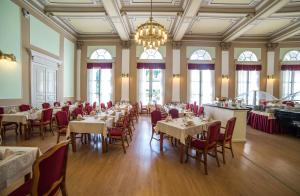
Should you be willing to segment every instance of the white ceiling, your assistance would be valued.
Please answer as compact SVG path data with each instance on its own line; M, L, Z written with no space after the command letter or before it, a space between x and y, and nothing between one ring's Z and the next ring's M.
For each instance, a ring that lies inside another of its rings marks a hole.
M300 0L198 0L153 0L154 19L166 27L172 39L173 36L178 41L190 36L200 37L210 36L223 37L224 41L232 41L245 36L254 38L258 36L264 37L266 41L271 40L278 40L282 41L289 38L287 31L290 29L300 34L300 27L293 25L300 21ZM137 26L148 20L150 12L150 0L37 0L43 5L42 9L47 13L51 13L55 18L71 29L72 33L79 38L88 35L102 36L119 35L121 40L126 40L133 36Z

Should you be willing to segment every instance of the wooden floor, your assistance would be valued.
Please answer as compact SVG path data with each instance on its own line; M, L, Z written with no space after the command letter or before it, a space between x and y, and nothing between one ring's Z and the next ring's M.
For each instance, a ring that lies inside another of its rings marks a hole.
M142 117L136 125L137 129L134 134L134 138L127 150L127 154L123 154L121 146L117 145L109 147L109 153L102 154L101 147L101 143L97 141L91 144L78 144L77 152L74 153L70 150L68 162L67 177L67 188L69 195L136 195L140 196L157 195L223 195L256 195L280 195L284 196L295 195L300 195L300 139L287 136L268 134L248 128L246 143L234 143L235 158L233 160L228 152L227 155L227 163L218 168L214 159L209 159L208 170L209 175L204 175L203 165L194 160L190 159L189 163L180 164L179 159L179 149L175 147L171 146L169 142L164 142L164 152L160 154L159 147L159 142L154 140L150 146L149 143L151 131L150 124L150 119L147 117ZM44 152L51 146L55 144L56 138L49 133L46 135L45 140L41 140L38 135L34 136L31 140L27 141L15 137L13 131L8 134L4 145L38 146Z

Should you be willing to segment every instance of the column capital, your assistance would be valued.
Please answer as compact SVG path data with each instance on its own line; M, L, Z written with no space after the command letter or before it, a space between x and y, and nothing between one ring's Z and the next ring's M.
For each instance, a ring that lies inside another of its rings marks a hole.
M129 41L121 41L120 44L121 42L122 49L129 49L131 45L131 42Z
M76 41L76 45L77 49L82 49L83 41Z
M222 50L229 50L230 46L231 48L231 43L229 42L220 42L220 46Z
M172 41L172 45L173 49L180 49L182 45L182 42L178 41Z
M274 51L274 49L278 47L278 43L267 43L266 46L267 50L270 51Z

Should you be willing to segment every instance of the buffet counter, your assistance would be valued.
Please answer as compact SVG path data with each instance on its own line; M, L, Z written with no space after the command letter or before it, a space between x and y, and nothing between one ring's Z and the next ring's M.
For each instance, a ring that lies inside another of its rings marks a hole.
M205 116L211 117L212 118L216 120L220 120L225 127L227 121L231 118L236 116L236 122L232 140L234 142L245 142L246 140L246 135L247 117L247 113L249 110L249 108L233 107L222 107L217 105L211 104L204 104L204 110Z
M247 124L253 128L267 133L279 133L279 126L278 122L275 117L274 114L265 112L257 111L250 111Z

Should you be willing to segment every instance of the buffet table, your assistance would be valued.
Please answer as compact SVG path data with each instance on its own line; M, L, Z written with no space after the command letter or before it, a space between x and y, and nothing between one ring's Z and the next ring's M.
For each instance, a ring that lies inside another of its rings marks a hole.
M211 104L205 104L204 107L204 112L206 117L212 118L212 119L221 121L223 126L225 126L227 121L232 117L236 117L236 122L233 134L232 141L235 142L244 142L246 141L246 137L247 117L247 113L249 110L248 108L228 107L223 107Z
M279 126L278 122L273 114L265 112L255 111L250 111L249 113L248 120L247 124L253 128L264 132L271 133L279 133Z

